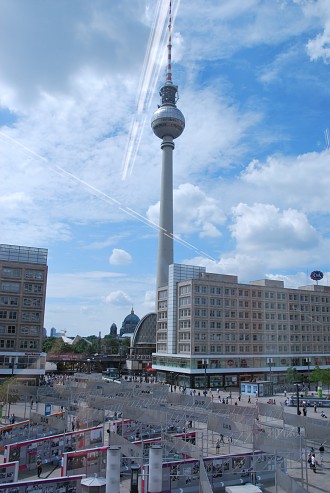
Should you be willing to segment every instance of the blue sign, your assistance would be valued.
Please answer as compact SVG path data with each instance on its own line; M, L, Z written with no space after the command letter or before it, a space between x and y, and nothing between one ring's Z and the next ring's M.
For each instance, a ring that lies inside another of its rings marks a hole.
M45 404L45 416L50 416L51 414L51 404Z
M318 281L323 279L323 273L320 271L314 271L310 274L310 278L315 281Z

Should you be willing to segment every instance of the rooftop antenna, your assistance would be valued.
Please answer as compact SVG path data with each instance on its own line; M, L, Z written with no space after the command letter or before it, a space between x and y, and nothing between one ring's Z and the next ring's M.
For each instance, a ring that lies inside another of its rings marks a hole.
M172 67L171 58L172 42L171 38L172 24L172 3L170 0L169 7L169 19L168 30L169 36L167 48L168 48L168 54L167 73L166 80L168 83L172 83Z
M324 131L325 140L326 144L326 149L329 150L330 148L330 133L328 128L327 127Z

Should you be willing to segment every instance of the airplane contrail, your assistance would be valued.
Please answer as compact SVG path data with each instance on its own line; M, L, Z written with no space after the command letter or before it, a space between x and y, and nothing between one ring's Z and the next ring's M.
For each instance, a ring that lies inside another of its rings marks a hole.
M72 181L81 185L95 196L108 203L114 204L118 209L134 219L153 229L158 230L160 229L159 225L150 220L149 219L133 209L126 206L123 203L82 179L58 165L52 165L48 159L22 143L3 132L0 130L0 135L23 150L46 163L47 167L62 177L68 178ZM173 240L198 254L211 260L216 261L215 259L188 242L173 234L169 233L163 228L161 228L165 234L173 238Z
M166 1L158 0L152 25L139 84L135 114L131 124L127 145L123 160L122 169L122 180L125 180L132 172L134 166L145 124L148 110L150 106L158 81L164 58L167 34L167 22L168 6ZM179 8L180 0L175 3L175 8L172 13L172 20L174 25L175 18Z

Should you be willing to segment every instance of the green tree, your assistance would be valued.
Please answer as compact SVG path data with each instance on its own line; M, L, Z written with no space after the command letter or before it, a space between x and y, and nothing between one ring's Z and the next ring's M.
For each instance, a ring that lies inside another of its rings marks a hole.
M321 370L319 366L316 366L314 370L311 372L310 377L310 381L313 382L317 383L322 382L322 374L323 370Z
M66 354L71 353L73 352L73 348L72 345L68 344L63 341L61 337L57 337L59 338L54 338L56 339L53 344L49 351L49 353L54 354Z
M47 353L50 352L51 349L57 338L55 337L48 337L44 339L43 342L42 350Z
M9 402L9 405L14 403L18 401L19 396L18 394L14 392L14 386L18 381L16 377L11 377L13 378L8 378L2 381L0 385L0 402L2 402L2 404L8 404ZM9 415L9 406L7 411Z
M92 346L84 339L80 339L78 342L73 345L73 349L74 353L81 354L90 354Z
M286 373L285 377L287 383L298 383L302 381L302 374L295 369L297 368L292 367L288 367Z
M328 392L329 394L330 380L330 369L321 369L317 366L312 372L310 376L310 380L318 384L320 383L326 385L328 388Z

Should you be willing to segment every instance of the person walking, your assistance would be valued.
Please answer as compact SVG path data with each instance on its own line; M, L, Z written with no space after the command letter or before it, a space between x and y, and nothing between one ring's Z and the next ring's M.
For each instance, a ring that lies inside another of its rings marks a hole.
M216 445L216 453L218 454L220 450L220 442L221 441L217 440Z
M315 454L312 454L310 467L311 467L314 473L316 473L316 459Z
M38 454L36 463L37 467L37 474L38 478L40 478L42 471L42 461L40 456Z
M323 443L322 442L319 448L320 458L321 465L322 463L323 465L323 460L324 456L325 448Z

